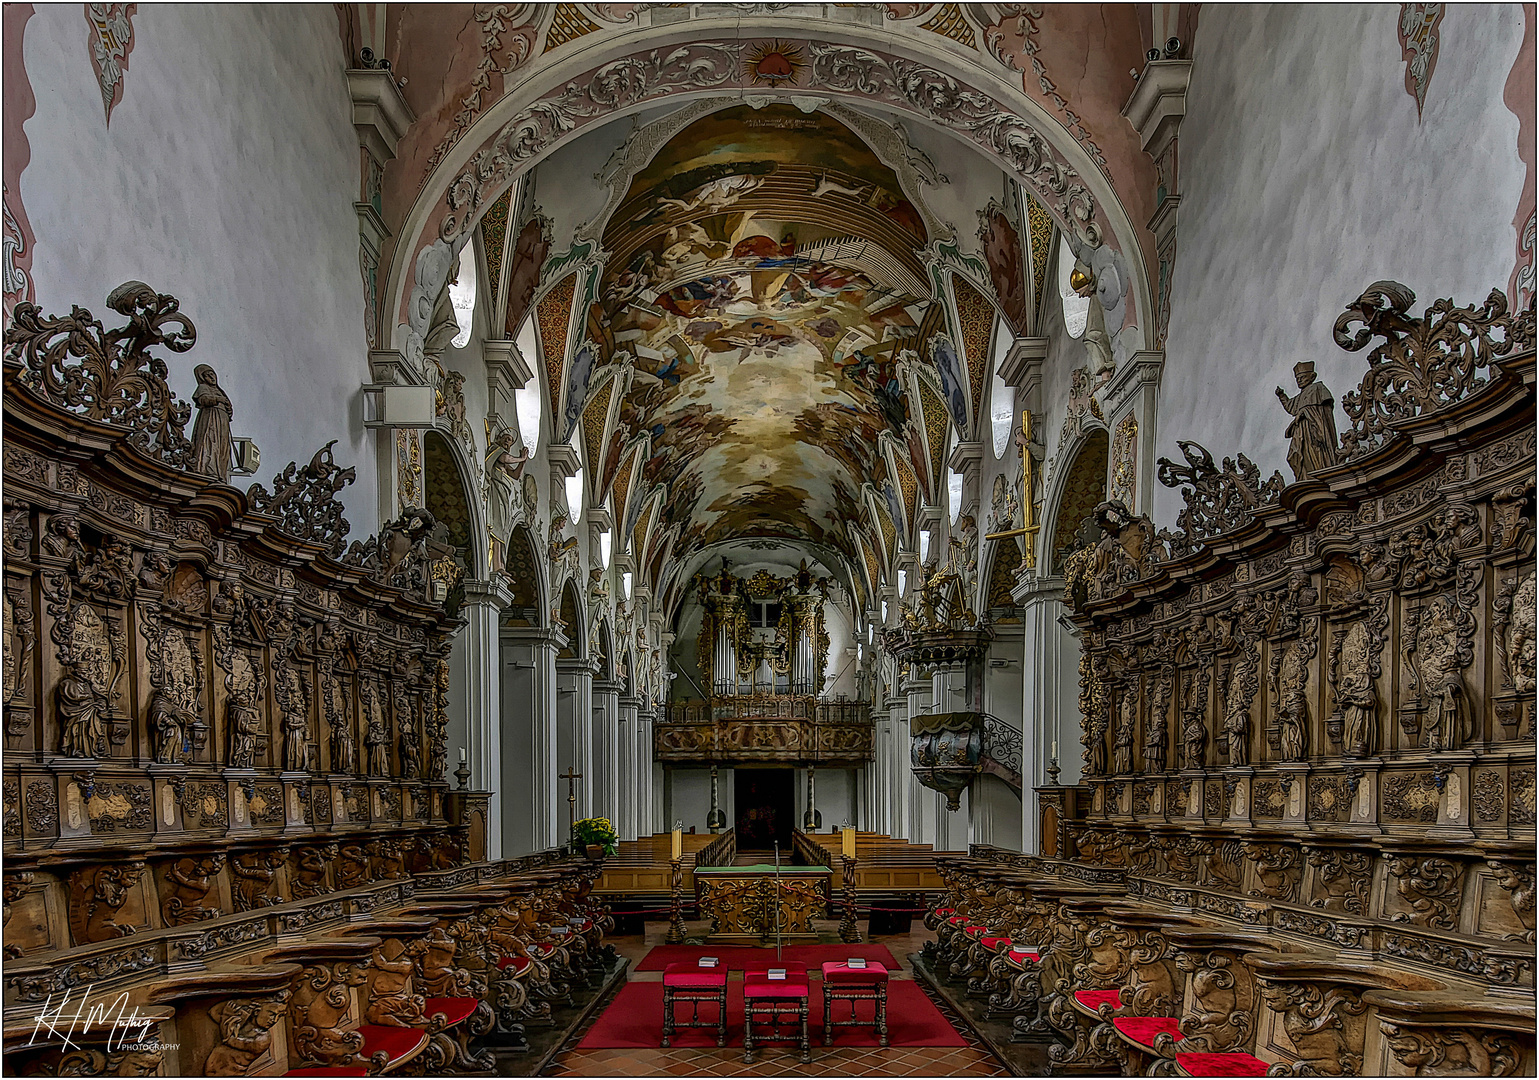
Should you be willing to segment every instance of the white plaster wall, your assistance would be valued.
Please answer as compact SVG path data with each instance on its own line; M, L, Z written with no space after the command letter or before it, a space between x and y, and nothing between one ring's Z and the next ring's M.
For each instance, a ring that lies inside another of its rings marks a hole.
M327 5L197 5L140 6L122 94L108 128L90 56L89 28L79 5L38 5L23 38L25 62L38 110L25 126L32 158L21 178L21 195L37 237L33 269L38 301L45 313L65 313L77 302L112 327L121 318L103 303L110 289L135 278L176 297L199 331L191 353L169 356L173 389L190 398L194 364L211 363L234 404L234 433L254 437L263 453L261 480L337 438L336 459L359 470L356 484L342 494L355 538L376 528L376 454L362 424L358 388L368 377L356 212L360 166L335 12Z
M1311 359L1338 402L1338 428L1346 426L1339 402L1366 370L1365 353L1345 353L1331 341L1337 315L1375 279L1394 278L1416 291L1418 316L1438 296L1464 304L1482 301L1493 287L1505 287L1513 250L1512 218L1525 174L1517 154L1518 120L1502 102L1503 89L1520 46L1524 18L1518 5L1450 5L1441 25L1441 48L1419 123L1415 101L1406 91L1397 28L1399 5L1205 6L1194 46L1194 66L1181 135L1179 238L1160 412L1158 453L1174 457L1177 438L1197 438L1218 458L1244 450L1266 474L1286 467L1285 414L1272 392L1276 384L1293 390L1292 366ZM1154 516L1171 524L1182 505L1177 492L1158 488Z

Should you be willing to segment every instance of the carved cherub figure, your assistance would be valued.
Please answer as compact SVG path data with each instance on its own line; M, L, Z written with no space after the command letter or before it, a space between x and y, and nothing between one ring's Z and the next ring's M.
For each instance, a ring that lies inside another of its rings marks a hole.
M285 989L266 998L234 998L218 1002L210 1008L210 1016L219 1027L221 1041L211 1052L204 1065L204 1072L211 1076L245 1076L253 1063L271 1048L272 1028L281 1020L292 992Z

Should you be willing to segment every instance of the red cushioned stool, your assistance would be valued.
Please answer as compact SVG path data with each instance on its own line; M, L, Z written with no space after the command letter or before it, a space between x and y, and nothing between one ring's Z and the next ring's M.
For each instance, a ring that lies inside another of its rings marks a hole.
M832 1045L835 1028L839 1026L865 1026L865 1022L856 1017L857 1001L871 1001L875 1003L874 1024L882 1047L888 1047L887 1004L887 988L889 972L882 963L870 963L864 968L852 968L843 962L827 962L822 965L824 1008L824 1046ZM851 1005L851 1019L837 1021L833 1018L831 1002L836 999L847 1000Z
M671 1047L671 1039L678 1028L716 1028L718 1048L726 1045L727 969L701 968L694 964L672 963L666 966L664 973L664 1016L661 1046L665 1048ZM690 1021L678 1022L675 1015L675 1001L692 1003L692 1015ZM717 1007L717 1017L714 1023L700 1019L699 1007L702 1002L714 1003Z
M786 978L782 980L769 980L767 970L745 970L744 997L744 1064L753 1064L756 1039L754 1025L756 1018L767 1023L769 1033L757 1035L757 1041L797 1041L801 1063L811 1062L808 1022L809 988L806 963L784 962L773 966L786 969ZM791 1033L779 1034L779 1028L783 1017L788 1016L795 1027Z

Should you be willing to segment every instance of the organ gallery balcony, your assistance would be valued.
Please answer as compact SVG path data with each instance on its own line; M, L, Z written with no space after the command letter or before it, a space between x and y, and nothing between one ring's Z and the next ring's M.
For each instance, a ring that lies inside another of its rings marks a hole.
M731 764L776 763L798 765L857 766L873 759L873 734L871 706L868 702L816 698L810 695L768 694L749 696L714 696L708 700L689 700L670 703L666 722L654 725L654 754L658 762Z

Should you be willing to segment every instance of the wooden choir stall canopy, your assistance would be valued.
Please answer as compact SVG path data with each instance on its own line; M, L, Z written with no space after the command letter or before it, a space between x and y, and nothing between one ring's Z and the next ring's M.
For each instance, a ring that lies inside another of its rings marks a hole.
M550 1019L550 1000L610 968L601 937L611 922L587 897L598 869L545 852L494 864L483 861L488 794L450 788L445 775L449 640L459 624L436 599L458 568L431 514L415 508L350 546L339 494L355 477L324 448L244 492L230 486L232 403L203 364L192 404L172 394L160 350L181 354L195 345L195 329L174 298L129 281L107 299L127 325L108 330L81 306L59 318L18 302L4 341L3 779L5 1072L12 1075L281 1075L290 1070L385 1071L408 1064L429 1074L493 1068L469 1042L495 1028L506 1046L524 1045L523 1022ZM35 1031L43 1009L72 1013L77 1005L138 1014L132 1043L90 1019L67 1040Z

